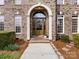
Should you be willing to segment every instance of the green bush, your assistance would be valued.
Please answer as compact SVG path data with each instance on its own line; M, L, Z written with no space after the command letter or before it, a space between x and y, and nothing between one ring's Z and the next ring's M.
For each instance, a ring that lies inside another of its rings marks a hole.
M6 46L10 44L14 44L15 43L16 35L15 37L15 32L13 31L7 32L3 31L5 32L0 32L0 50L1 50Z
M66 43L69 43L70 42L69 37L68 35L63 34L60 36L60 40Z
M15 51L19 49L19 46L16 44L9 44L9 45L4 47L4 51L5 50Z
M58 40L62 38L60 37L64 34L57 34L56 39Z
M79 48L79 34L74 34L73 36L73 40L75 47Z

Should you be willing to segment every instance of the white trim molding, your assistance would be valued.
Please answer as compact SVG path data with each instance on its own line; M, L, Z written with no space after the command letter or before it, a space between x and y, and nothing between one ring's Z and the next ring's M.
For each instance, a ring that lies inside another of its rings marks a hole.
M66 0L63 0L63 5L65 1Z
M39 3L35 5L30 8L28 12L28 15L30 15L31 11L36 7L41 6L45 8L48 12L49 15L52 15L52 13L51 9L47 6L43 4Z
M0 5L4 5L5 4L5 0L0 0Z
M49 34L49 40L52 40L52 15L49 15L49 19L47 20L49 20L48 24L49 22L49 32L48 30Z
M78 23L77 28L77 33L79 33L79 14L78 16L78 21L77 25Z
M77 5L79 5L79 0L77 0Z
M65 19L64 21L65 16L63 14L63 35L65 31Z
M17 33L17 31L16 34L22 34L22 15L18 15L20 14L16 15L15 16L15 32L16 30L16 26L19 25L21 28L21 32ZM19 20L19 22L17 21L16 17L19 17L18 21ZM17 22L18 22L20 24L17 24Z
M30 16L27 16L27 40L30 40Z
M30 40L30 16L31 12L34 8L39 6L43 7L47 10L49 18L48 21L49 19L49 32L48 30L49 34L49 40L52 40L52 12L50 8L47 8L49 7L43 4L39 3L35 5L30 8L28 12L27 19L27 40Z

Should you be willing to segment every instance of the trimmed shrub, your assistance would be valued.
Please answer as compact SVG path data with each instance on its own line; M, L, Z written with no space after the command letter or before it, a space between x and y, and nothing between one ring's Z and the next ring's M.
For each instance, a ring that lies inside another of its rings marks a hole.
M74 34L73 36L73 40L75 47L79 48L79 34Z
M4 32L0 32L0 48L1 50L6 46L10 44L14 44L15 43L16 35L15 37L15 32L13 31L8 32L2 31Z
M64 43L69 43L70 42L69 37L69 36L64 34L62 35L61 36L61 41L66 42Z
M19 46L16 44L9 44L9 45L4 47L4 51L5 50L15 51L19 49Z
M59 34L59 39L64 42L67 43L69 43L70 42L69 37L68 35L62 34L60 36Z
M64 34L57 34L56 39L58 40L62 38L60 37Z

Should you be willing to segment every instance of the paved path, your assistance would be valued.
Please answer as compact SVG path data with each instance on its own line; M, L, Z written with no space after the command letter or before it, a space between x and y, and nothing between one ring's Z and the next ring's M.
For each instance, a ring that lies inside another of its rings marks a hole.
M51 47L50 43L30 43L28 47L23 54L20 59L59 59L53 48Z

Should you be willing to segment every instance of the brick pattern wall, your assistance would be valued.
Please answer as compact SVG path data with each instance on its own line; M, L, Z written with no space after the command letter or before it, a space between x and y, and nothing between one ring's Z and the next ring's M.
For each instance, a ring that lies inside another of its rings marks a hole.
M53 25L52 23L53 29L52 27L53 31L53 34L56 34L56 14L60 14L59 13L61 10L63 14L65 18L64 17L65 27L65 31L64 29L65 32L64 33L69 35L70 37L72 34L72 17L71 17L74 13L74 11L77 11L79 15L79 5L74 5L70 2L72 2L72 0L65 0L64 5L56 5L56 0L22 0L22 4L20 5L16 5L14 4L14 0L5 0L5 5L1 6L0 7L0 12L5 15L5 30L16 30L14 28L15 26L14 21L15 23L14 18L14 16L17 11L21 14L23 18L22 21L22 35L17 35L17 37L26 38L26 33L27 35L26 30L27 30L26 27L27 18L27 14L30 8L34 5L40 2L45 5L47 5L52 11L52 15L53 13L52 17L53 19L52 18L53 21Z

